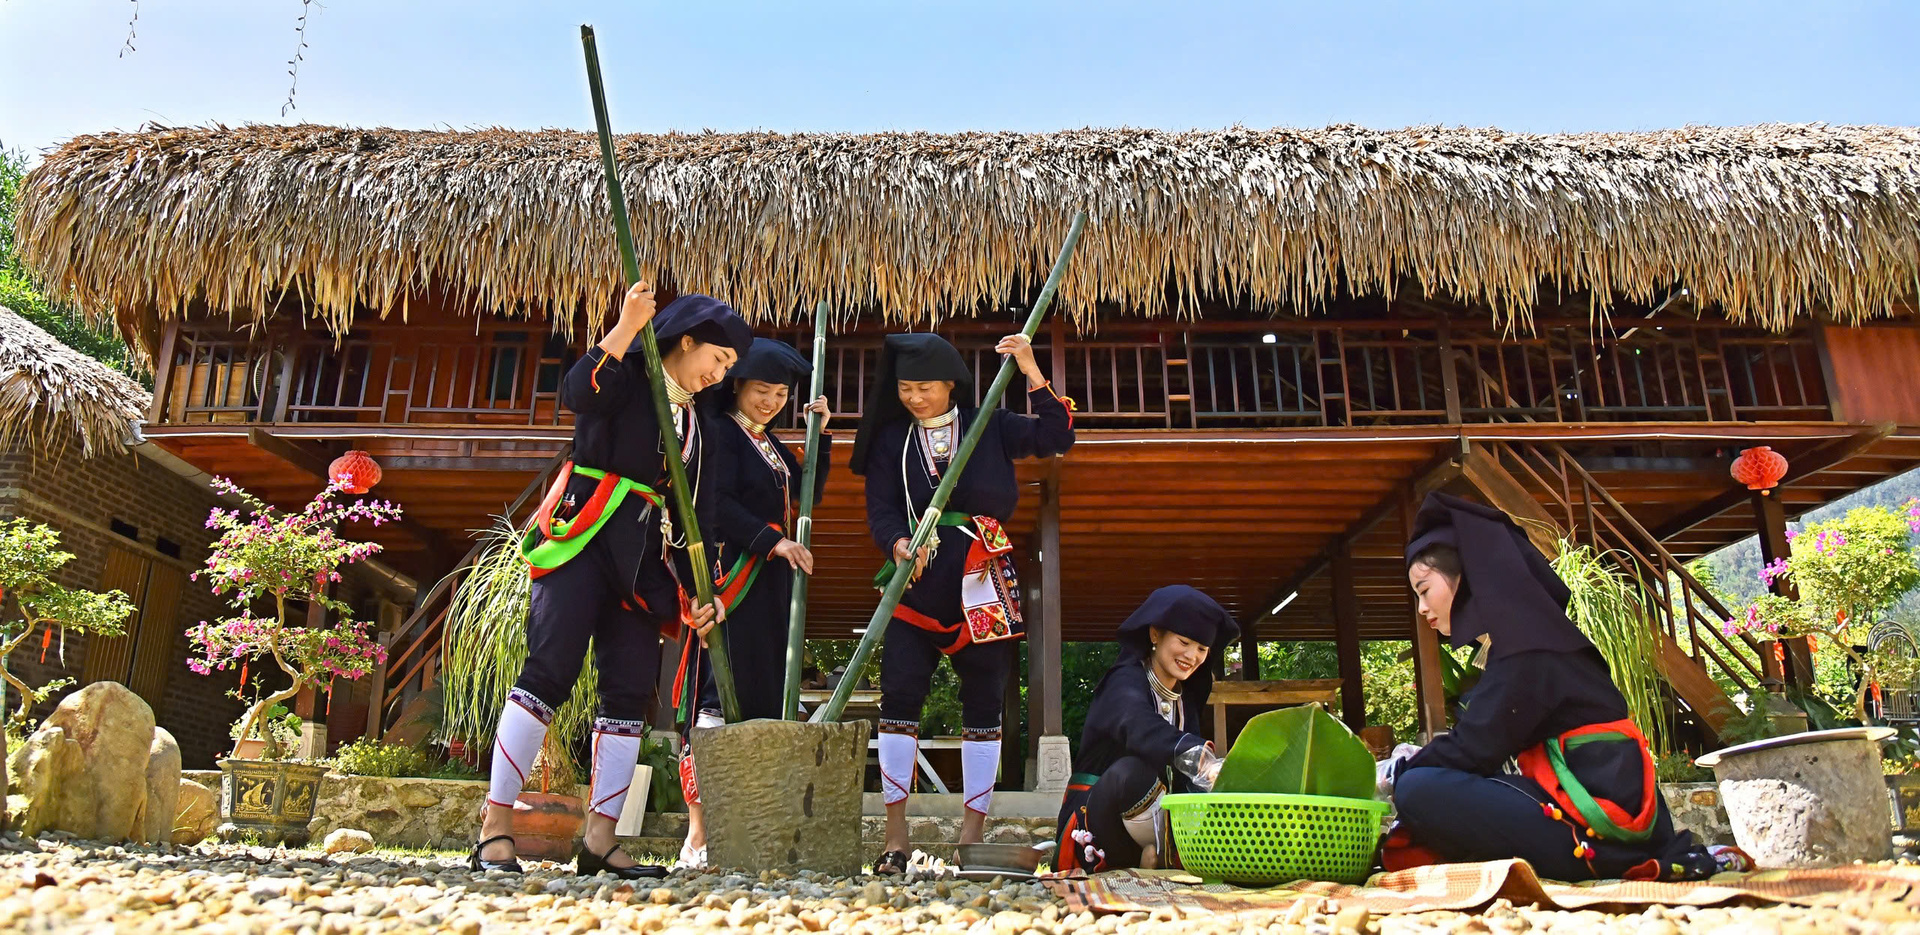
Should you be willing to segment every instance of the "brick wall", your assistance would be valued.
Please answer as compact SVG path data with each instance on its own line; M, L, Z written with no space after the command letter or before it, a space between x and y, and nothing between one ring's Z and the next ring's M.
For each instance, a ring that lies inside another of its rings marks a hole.
M76 556L61 571L62 584L98 589L110 541L119 543L190 574L204 562L211 537L204 525L209 510L218 503L210 492L135 454L102 454L82 459L77 442L46 448L36 446L0 451L0 517L23 516L56 527L62 534L62 547ZM186 768L212 768L215 758L230 747L229 727L242 708L225 694L238 683L235 672L199 677L184 667L189 650L185 630L198 621L218 617L225 608L200 582L184 582L163 698L155 708L156 720L178 739ZM72 633L63 644L57 632L42 664L39 637L28 640L9 662L11 670L32 686L63 677L80 678L85 666L87 637ZM179 559L164 558L155 549L160 537L179 545ZM110 530L114 519L137 528L134 544ZM34 716L42 718L58 699L37 708ZM19 703L17 697L8 697L9 710Z

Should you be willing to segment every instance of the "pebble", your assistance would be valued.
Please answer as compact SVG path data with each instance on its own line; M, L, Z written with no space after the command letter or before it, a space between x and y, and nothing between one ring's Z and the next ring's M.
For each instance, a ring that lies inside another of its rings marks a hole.
M640 887L607 878L578 878L537 863L524 875L467 872L459 858L210 845L196 848L104 847L53 835L33 839L0 833L0 931L69 932L137 931L145 935L409 935L437 931L461 935L597 935L602 932L685 935L732 930L757 933L862 932L872 935L1046 935L1239 935L1530 935L1814 935L1818 933L1920 935L1920 921L1904 904L1855 900L1837 908L1763 907L1656 907L1629 914L1548 911L1499 901L1479 914L1444 912L1381 916L1313 897L1283 910L1233 918L1183 909L1118 916L1077 913L1041 885L1026 882L920 881L833 878L815 873L679 874Z

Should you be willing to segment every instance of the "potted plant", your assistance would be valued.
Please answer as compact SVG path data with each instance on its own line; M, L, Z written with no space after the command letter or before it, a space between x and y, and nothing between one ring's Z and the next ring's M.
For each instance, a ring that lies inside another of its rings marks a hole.
M326 768L292 761L287 721L271 722L268 713L302 691L337 678L357 679L384 659L385 650L366 634L368 623L350 619L350 607L328 596L329 585L342 579L340 568L378 553L378 544L344 539L338 527L362 521L378 525L400 519L400 508L388 502L337 500L347 481L332 481L298 512L281 512L221 477L213 480L215 491L241 498L243 509L212 509L206 526L221 531L204 566L191 577L207 581L215 594L227 598L235 615L189 628L188 636L195 655L187 664L198 675L239 668L242 684L231 695L245 702L250 664L270 660L289 684L253 698L236 725L235 740L259 739L260 759L222 759L222 818L237 830L252 830L270 839L303 844ZM337 621L330 627L294 626L292 616L301 606L316 604L331 610Z
M304 727L304 720L279 703L267 708L259 720L254 723L251 735L242 737L243 721L236 721L231 726L230 735L234 741L233 757L237 759L277 759L281 753L294 749L301 737ZM266 754L270 738L275 755Z
M1879 743L1893 734L1891 728L1860 726L1785 735L1732 746L1700 758L1700 765L1713 767L1737 842L1763 867L1826 866L1886 857L1892 829ZM1748 633L1764 639L1804 635L1844 655L1860 673L1852 697L1853 713L1862 725L1871 724L1865 700L1881 679L1911 679L1914 662L1887 651L1857 648L1857 634L1920 582L1920 550L1913 545L1913 533L1920 528L1920 502L1910 501L1900 511L1883 507L1855 508L1839 519L1810 525L1791 536L1795 553L1760 570L1761 582L1789 593L1764 593L1722 626L1727 633Z
M497 719L526 660L526 621L532 581L517 548L523 532L504 518L497 518L493 526L481 534L481 550L473 563L452 573L460 578L446 611L443 662L442 735L467 751L479 751L479 763L487 765ZM557 710L524 791L517 797L512 826L519 856L566 859L584 822L585 802L577 796L573 753L587 739L596 707L597 674L590 654L569 700Z

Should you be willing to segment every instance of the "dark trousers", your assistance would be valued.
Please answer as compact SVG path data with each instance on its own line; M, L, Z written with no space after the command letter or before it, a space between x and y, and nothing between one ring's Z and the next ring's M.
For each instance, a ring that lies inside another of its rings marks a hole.
M887 628L881 659L881 720L901 725L919 722L942 652L938 649L940 637L897 618ZM981 733L980 739L998 739L1002 723L1006 683L1016 658L1016 639L1007 639L978 644L971 644L947 656L959 678L963 726L970 734Z
M1163 772L1138 757L1128 756L1116 760L1089 790L1086 805L1087 830L1094 835L1094 846L1106 854L1104 868L1117 869L1139 867L1142 848L1125 829L1124 816L1145 806L1156 793L1165 791L1162 786Z
M718 629L724 634L733 675L735 692L742 720L783 718L788 619L790 612L792 567L783 559L768 559L751 586ZM699 709L717 712L721 709L706 650L697 648L700 682Z
M1412 834L1413 840L1450 861L1485 861L1515 858L1525 859L1541 877L1563 881L1622 877L1629 869L1655 858L1665 863L1684 859L1693 842L1690 835L1675 835L1667 809L1660 807L1651 837L1645 843L1621 843L1576 836L1571 823L1551 818L1540 805L1550 799L1538 784L1518 775L1487 777L1453 769L1426 767L1403 771L1396 782L1394 796L1398 817ZM1595 856L1586 861L1576 856L1573 849L1581 839L1594 846Z
M534 580L527 623L527 661L515 685L555 711L570 698L591 644L598 673L599 717L612 720L645 723L654 701L661 657L661 643L658 619L639 610L635 601L624 600L606 545L597 539L566 564Z

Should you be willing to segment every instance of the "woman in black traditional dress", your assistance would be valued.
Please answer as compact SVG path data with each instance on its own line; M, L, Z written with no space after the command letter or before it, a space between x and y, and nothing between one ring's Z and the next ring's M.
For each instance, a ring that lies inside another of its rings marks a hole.
M768 423L786 407L792 388L807 381L812 365L789 345L774 339L755 338L748 352L702 400L710 455L708 466L718 523L712 534L719 542L720 576L715 589L728 615L722 631L728 650L741 718L783 718L785 663L794 568L812 575L814 559L810 551L792 538L803 471L791 450L768 430ZM682 722L703 728L722 724L718 696L704 652L696 649L682 658L682 697L676 700ZM705 865L705 833L697 783L690 774L682 778L690 810L689 833L681 853L681 863L694 868ZM832 436L823 433L816 453L815 498L825 489ZM825 396L812 400L803 410L831 417ZM694 685L700 686L697 706L692 702Z
M1161 797L1168 792L1210 791L1222 761L1197 731L1213 681L1207 657L1236 638L1240 630L1229 612L1205 593L1183 584L1157 589L1118 629L1119 656L1094 691L1059 819L1056 871L1159 867L1168 851Z
M1408 573L1423 618L1457 647L1482 645L1486 671L1462 700L1456 727L1389 769L1399 823L1383 856L1389 870L1437 860L1470 861L1523 858L1546 878L1571 881L1599 878L1692 879L1715 872L1715 857L1686 831L1676 831L1655 783L1653 758L1601 654L1565 613L1571 593L1517 525L1503 512L1435 492L1421 506L1406 553Z
M962 759L965 808L960 843L980 842L999 763L1004 687L1014 661L1016 640L1024 633L1009 540L1000 525L1012 517L1019 491L1013 459L1064 454L1075 440L1069 406L1051 390L1023 333L1002 338L995 351L1012 356L1027 379L1030 416L998 408L984 414L962 404L972 397L970 370L952 345L934 334L895 334L886 338L852 453L851 469L866 477L867 518L874 541L892 559L875 580L882 587L893 573L907 573L914 582L895 611L882 653L879 755L887 814L885 845L874 871L902 873L909 859L905 802L915 774L918 723L939 657L947 656L960 680L963 730ZM909 540L969 427L982 417L989 420L941 515L935 541L915 554Z
M664 868L641 866L617 848L614 833L653 705L663 638L678 638L683 623L702 638L724 614L712 605L684 608L691 570L665 530L675 509L667 492L666 439L673 438L696 495L700 487L703 444L692 395L717 382L750 343L751 331L732 307L705 295L682 295L656 315L652 289L642 282L627 292L617 324L566 373L560 401L576 415L572 457L536 513L537 527L520 547L534 578L527 622L527 658L497 725L488 798L471 868L519 871L511 831L511 812L555 712L570 696L591 642L600 679L600 704L593 735L593 767L584 837L575 862L579 873L608 872L626 878L664 875ZM639 341L650 320L662 355L674 426L660 426ZM712 528L711 495L695 506L702 528Z

